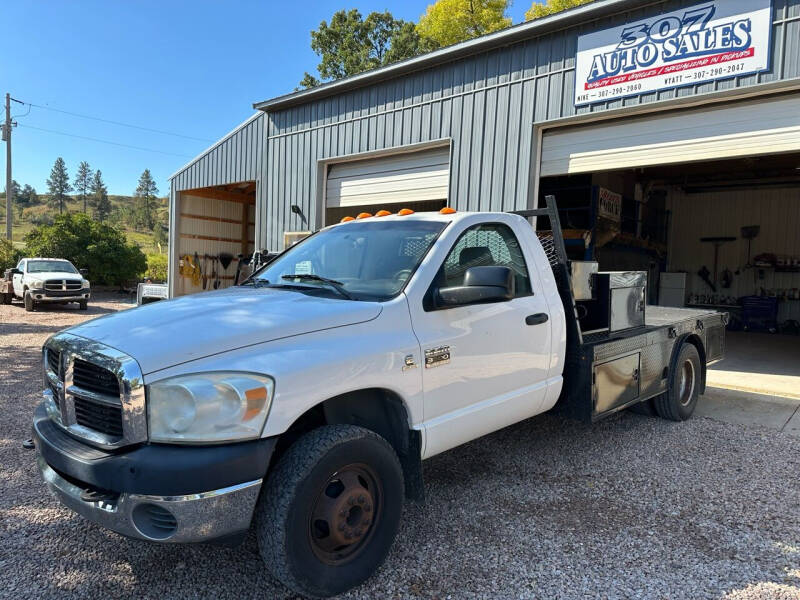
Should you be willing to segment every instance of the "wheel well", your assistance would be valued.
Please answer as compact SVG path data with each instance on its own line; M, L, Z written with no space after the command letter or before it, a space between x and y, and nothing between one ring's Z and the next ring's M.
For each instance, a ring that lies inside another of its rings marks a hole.
M699 354L701 366L701 384L699 392L701 394L705 393L706 381L706 353L703 342L699 336L695 334L689 334L683 341L683 343L689 343L695 346Z
M380 388L371 388L350 392L330 398L314 406L296 419L289 429L280 436L271 461L271 466L275 464L282 454L300 437L313 429L326 425L347 424L360 426L373 431L385 439L394 449L403 467L407 497L417 500L422 500L423 490L421 464L421 436L419 431L410 428L409 416L402 400L395 392Z

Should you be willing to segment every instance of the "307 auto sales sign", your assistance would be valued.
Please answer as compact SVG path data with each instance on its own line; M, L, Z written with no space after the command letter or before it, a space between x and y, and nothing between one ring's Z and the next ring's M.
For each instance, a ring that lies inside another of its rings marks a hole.
M699 4L614 28L579 36L576 64L575 104L580 105L758 72L769 68L771 21L771 0L717 0Z

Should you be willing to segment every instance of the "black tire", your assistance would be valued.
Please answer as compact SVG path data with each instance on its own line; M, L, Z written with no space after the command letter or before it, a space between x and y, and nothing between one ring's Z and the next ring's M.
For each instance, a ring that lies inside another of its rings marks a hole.
M84 300L79 302L79 310L84 311L86 311L88 307L88 302Z
M26 312L31 312L35 310L35 303L31 294L27 292L24 295L24 304Z
M2 303L6 305L8 305L12 304L13 296L13 292L10 292L2 294Z
M656 411L661 418L677 421L684 421L691 417L697 404L702 378L702 366L697 349L692 343L686 343L680 348L674 368L670 374L670 386L668 391L654 399L654 404Z
M378 569L387 556L396 535L401 515L404 493L403 473L397 455L387 441L370 430L350 425L335 425L314 429L296 441L280 459L268 478L255 512L256 534L262 558L273 576L289 589L301 595L327 597L341 593L362 583ZM349 534L354 541L343 541Z

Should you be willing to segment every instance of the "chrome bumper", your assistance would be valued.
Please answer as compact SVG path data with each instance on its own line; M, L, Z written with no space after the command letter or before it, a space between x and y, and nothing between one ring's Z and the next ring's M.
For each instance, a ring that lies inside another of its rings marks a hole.
M37 462L41 474L51 492L66 506L91 521L115 532L131 537L151 541L181 543L210 541L246 531L249 527L262 482L260 479L217 490L180 496L159 496L123 493L107 495L81 487L67 480L51 468L42 457L38 455Z
M40 303L55 302L53 303L62 302L71 302L88 301L91 296L90 292L77 292L73 294L61 296L49 295L43 290L33 290L29 292L35 301Z

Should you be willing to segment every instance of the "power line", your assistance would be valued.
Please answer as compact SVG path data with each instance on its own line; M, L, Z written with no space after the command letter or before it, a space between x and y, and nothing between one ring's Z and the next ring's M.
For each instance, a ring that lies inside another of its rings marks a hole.
M30 106L81 118L112 124L120 126L172 136L193 140L205 142L213 142L214 140L165 131L121 122L103 118L86 115L47 106L24 102Z
M101 143L143 151L186 158L191 158L191 156L187 155L148 148L125 144L117 142L95 138L64 132L43 128L25 124L19 124L18 126L26 128L54 134Z

